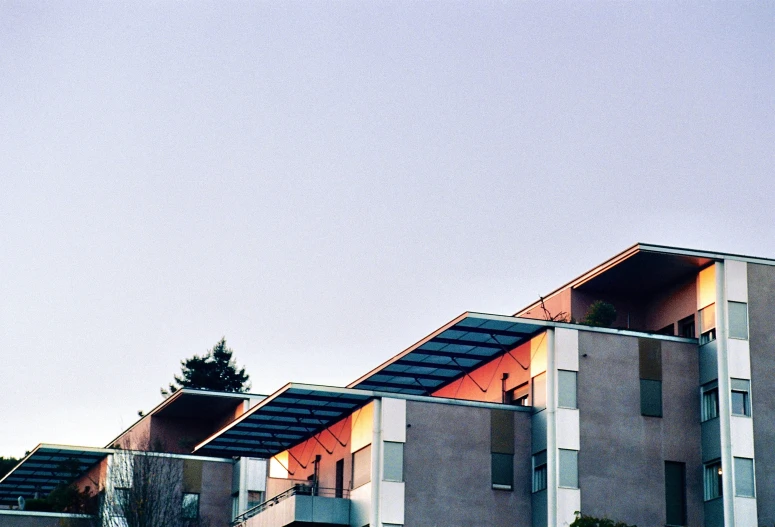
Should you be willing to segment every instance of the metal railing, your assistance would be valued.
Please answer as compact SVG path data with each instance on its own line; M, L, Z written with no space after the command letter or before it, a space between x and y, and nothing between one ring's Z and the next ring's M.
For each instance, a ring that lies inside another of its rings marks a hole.
M298 495L327 497L334 498L349 498L349 491L345 489L329 488L316 486L304 483L297 483L285 491L247 510L243 513L237 516L231 523L231 527L236 527L244 525L246 521L256 515L290 497Z

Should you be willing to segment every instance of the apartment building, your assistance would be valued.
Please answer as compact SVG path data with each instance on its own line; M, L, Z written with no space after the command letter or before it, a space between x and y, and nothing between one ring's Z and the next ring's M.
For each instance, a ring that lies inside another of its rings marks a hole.
M169 432L186 452L177 454L243 468L248 460L268 460L267 474L251 508L248 487L222 482L230 491L232 525L249 527L310 526L484 526L537 527L570 525L577 510L592 516L604 516L640 526L758 527L775 525L775 396L772 389L775 370L775 260L639 243L511 316L466 312L344 388L290 383L271 395L193 433ZM610 327L593 327L579 323L598 300L613 306L617 315ZM15 494L14 475L25 463L0 482L0 501Z

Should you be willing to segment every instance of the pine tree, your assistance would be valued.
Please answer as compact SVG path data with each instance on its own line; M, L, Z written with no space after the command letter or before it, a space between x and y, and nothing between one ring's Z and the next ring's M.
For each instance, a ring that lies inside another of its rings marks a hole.
M201 357L197 355L181 361L181 376L174 375L175 383L169 385L169 391L162 388L161 392L165 396L175 392L181 388L191 388L243 393L250 389L249 377L244 368L238 370L233 357L233 350L226 346L225 336L210 350Z

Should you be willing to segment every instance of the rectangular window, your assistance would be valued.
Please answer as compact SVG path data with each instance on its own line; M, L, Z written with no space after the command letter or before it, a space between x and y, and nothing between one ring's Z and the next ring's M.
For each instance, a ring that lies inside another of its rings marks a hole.
M641 379L640 382L641 408L641 415L653 417L662 417L662 381L655 380Z
M702 387L701 412L701 421L703 422L719 417L719 408L717 384L715 381Z
M662 362L661 343L659 340L638 338L639 357L640 396L641 400L641 415L653 417L662 417Z
M716 339L716 327L715 304L712 304L699 311L700 327L700 345L705 344Z
M533 407L537 409L546 409L546 374L545 372L533 377L532 382L533 388L532 392L533 402Z
M747 304L739 302L730 302L728 304L729 337L736 339L748 339L748 327Z
M532 456L533 471L532 492L538 492L547 489L547 468L546 451L542 451Z
M578 488L578 451L573 450L559 449L559 487Z
M685 318L678 321L679 336L689 338L696 338L695 327L695 315L690 316Z
M344 489L344 459L341 459L336 462L335 469L335 498L342 498Z
M750 381L741 379L731 379L731 409L733 415L747 416L751 416L749 391Z
M183 493L182 498L182 518L188 520L197 519L199 515L199 493Z
M383 479L388 481L403 482L403 466L404 444L397 442L383 442L384 452L384 456Z
M558 370L558 406L568 408L577 408L577 372L573 371Z
M674 324L670 324L656 331L656 333L664 335L673 336L674 336Z
M722 496L722 468L720 460L706 464L704 467L704 497L705 501L713 500Z
M354 489L370 481L371 473L371 444L365 447L352 454L352 488Z
M492 489L508 490L512 490L513 486L513 454L497 453L491 453L491 465Z
M666 514L666 521L667 525L681 526L686 525L686 495L685 472L685 463L665 461L665 492Z
M529 383L526 382L506 392L505 397L505 403L517 406L529 406Z
M734 467L735 495L743 497L755 497L754 476L753 459L747 458L740 458L734 457Z

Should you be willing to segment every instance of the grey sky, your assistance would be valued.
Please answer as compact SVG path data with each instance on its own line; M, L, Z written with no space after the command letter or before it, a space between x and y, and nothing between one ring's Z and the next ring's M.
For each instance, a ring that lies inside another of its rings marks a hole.
M182 358L207 350L223 335L253 379L253 392L270 393L289 381L345 385L465 310L509 314L637 241L775 257L773 193L775 118L775 3L573 2L173 2L93 3L0 1L0 453L17 457L40 442L102 446L160 400L159 388L172 380Z

